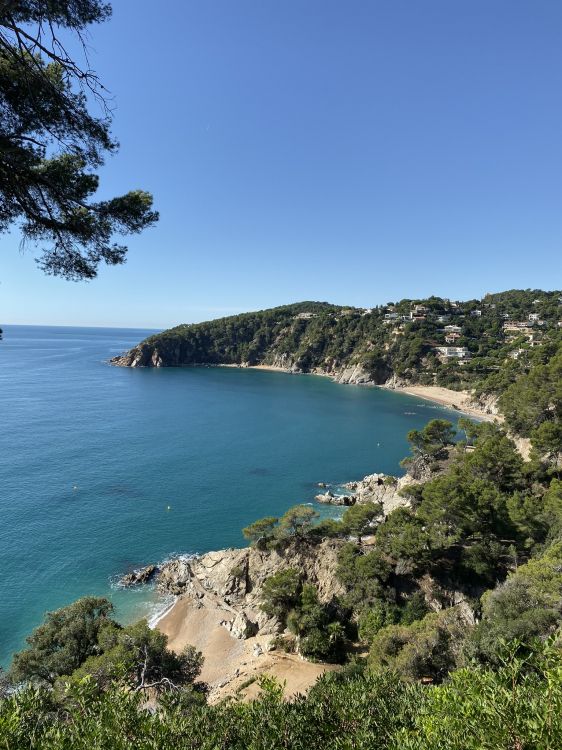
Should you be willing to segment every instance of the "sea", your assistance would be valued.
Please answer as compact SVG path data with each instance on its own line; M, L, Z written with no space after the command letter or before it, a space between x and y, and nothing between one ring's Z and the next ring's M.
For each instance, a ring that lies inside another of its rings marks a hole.
M234 368L188 368L129 369L109 366L108 359L138 343L153 331L127 329L19 326L5 325L0 354L0 665L8 666L14 652L25 646L25 637L42 622L45 612L61 607L87 594L111 598L118 619L123 622L156 617L170 602L149 586L127 591L116 585L121 575L147 563L244 544L241 528L260 517L281 514L294 504L313 503L320 481L335 487L373 472L402 473L399 462L408 452L406 433L437 416L456 420L459 414L410 396L374 388L336 384L326 377ZM314 504L322 514L340 514L342 509Z

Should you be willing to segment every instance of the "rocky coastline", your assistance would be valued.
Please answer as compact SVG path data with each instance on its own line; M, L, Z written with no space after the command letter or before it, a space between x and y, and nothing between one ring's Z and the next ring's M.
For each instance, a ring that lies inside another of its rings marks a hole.
M360 364L355 364L340 366L336 361L326 362L326 367L307 370L298 367L289 354L276 355L269 361L255 365L247 363L183 363L179 346L162 351L143 342L130 350L109 360L109 365L134 368L145 367L222 367L246 369L261 369L294 374L307 374L328 377L338 384L344 384L377 387L419 397L476 419L488 421L502 421L502 416L498 413L497 398L493 396L484 396L477 399L470 391L457 391L442 387L416 384L404 380L388 372L378 373L379 377L374 377Z

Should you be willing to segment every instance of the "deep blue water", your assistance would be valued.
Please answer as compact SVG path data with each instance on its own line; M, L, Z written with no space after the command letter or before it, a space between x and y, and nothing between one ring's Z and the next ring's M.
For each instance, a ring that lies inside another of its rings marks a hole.
M416 398L372 388L337 385L325 378L240 369L126 369L109 367L104 361L146 337L148 330L5 326L0 349L0 411L2 444L0 452L0 663L6 664L47 610L60 607L85 594L110 595L124 620L146 615L162 604L151 591L123 592L111 587L111 578L134 567L178 553L191 553L244 544L240 529L258 517L280 514L295 503L312 501L318 481L343 482L376 471L399 472L399 461L407 452L405 432L446 411Z

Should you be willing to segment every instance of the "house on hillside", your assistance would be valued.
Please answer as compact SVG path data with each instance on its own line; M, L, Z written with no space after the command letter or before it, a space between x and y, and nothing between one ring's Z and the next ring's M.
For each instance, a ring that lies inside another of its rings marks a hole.
M466 361L470 358L470 352L467 347L449 346L439 346L434 348L439 358L443 361L454 359Z
M445 342L449 344L454 344L460 337L461 339L461 334L457 332L452 332L445 335Z

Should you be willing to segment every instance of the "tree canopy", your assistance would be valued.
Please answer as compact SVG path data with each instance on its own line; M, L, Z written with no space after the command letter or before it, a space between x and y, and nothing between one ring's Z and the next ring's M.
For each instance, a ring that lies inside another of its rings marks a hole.
M103 165L105 155L116 152L117 144L110 134L111 115L106 90L89 64L83 37L89 25L106 21L111 15L111 6L99 0L9 0L0 6L0 233L16 222L21 230L23 242L39 246L42 254L37 262L46 273L76 280L95 278L100 263L115 265L125 262L127 247L115 240L115 236L137 233L157 221L159 215L152 208L152 196L143 190L134 189L124 195L104 200L95 200L100 178L95 172ZM83 43L84 63L77 62L68 51L69 41ZM94 107L100 108L99 117L92 113Z

